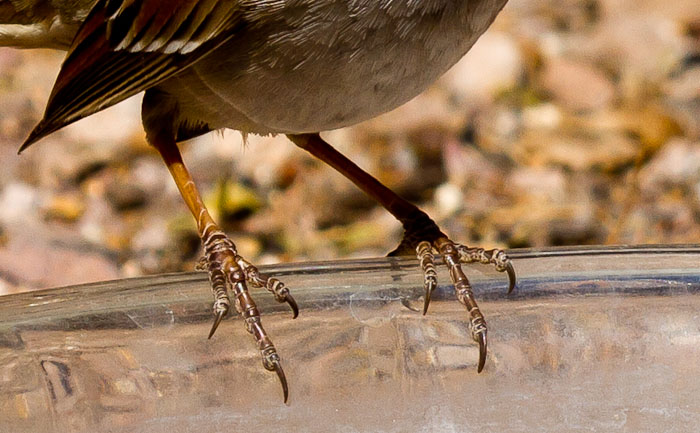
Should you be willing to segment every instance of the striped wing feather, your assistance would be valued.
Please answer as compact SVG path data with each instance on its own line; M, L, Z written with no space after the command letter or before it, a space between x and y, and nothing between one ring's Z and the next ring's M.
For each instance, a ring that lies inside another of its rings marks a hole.
M76 36L56 80L43 118L20 148L20 152L43 137L67 125L117 103L157 84L194 63L234 35L237 27L241 25L239 0L99 0L89 14Z

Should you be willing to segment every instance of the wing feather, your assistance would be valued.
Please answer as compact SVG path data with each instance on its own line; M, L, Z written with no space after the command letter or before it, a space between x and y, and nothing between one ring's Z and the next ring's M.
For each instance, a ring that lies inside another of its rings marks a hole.
M20 152L41 138L67 125L108 107L151 87L185 69L235 35L236 31L245 24L241 12L240 0L98 0L75 37L52 91L43 119L35 128L21 147Z

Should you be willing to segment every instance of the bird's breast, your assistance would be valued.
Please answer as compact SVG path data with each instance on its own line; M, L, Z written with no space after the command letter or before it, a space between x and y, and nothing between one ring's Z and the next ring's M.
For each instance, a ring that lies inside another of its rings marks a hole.
M236 36L184 73L165 85L187 86L191 89L181 102L182 116L207 119L213 128L225 127L260 133L291 133L314 132L347 126L373 117L390 110L416 96L462 57L493 20L506 0L372 0L286 0L283 7L268 9L273 2L261 2L246 12L246 24Z

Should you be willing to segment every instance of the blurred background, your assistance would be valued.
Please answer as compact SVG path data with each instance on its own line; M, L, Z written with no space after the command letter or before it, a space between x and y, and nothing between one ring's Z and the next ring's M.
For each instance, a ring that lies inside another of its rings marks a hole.
M590 244L700 243L700 1L684 0L511 0L488 32L477 43L469 54L429 90L395 111L354 127L325 133L328 141L387 185L426 210L455 241L487 247L531 247ZM140 123L140 95L52 135L17 157L16 149L41 116L63 56L61 52L0 49L0 294L154 273L193 270L201 251L194 223L163 163L146 142ZM208 134L182 145L183 155L213 214L235 241L241 253L256 264L385 255L401 238L401 225L342 177L281 137L249 137L246 145L236 131Z

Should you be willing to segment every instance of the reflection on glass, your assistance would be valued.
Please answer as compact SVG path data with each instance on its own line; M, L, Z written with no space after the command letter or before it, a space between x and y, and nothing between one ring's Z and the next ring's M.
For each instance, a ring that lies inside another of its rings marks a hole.
M489 357L483 374L476 374L477 348L471 340L465 312L455 299L441 265L441 282L427 316L421 316L422 278L415 260L387 259L266 267L264 271L281 277L292 289L302 311L298 320L264 291L253 292L264 313L263 322L280 351L290 384L290 405L284 406L276 376L264 370L254 344L238 318L228 317L212 340L206 339L211 319L209 287L204 274L167 275L27 293L0 298L0 432L195 432L242 431L371 432L694 431L700 423L700 248L658 248L518 251L512 255L520 280L514 295L505 296L506 278L485 266L466 267L489 325Z

